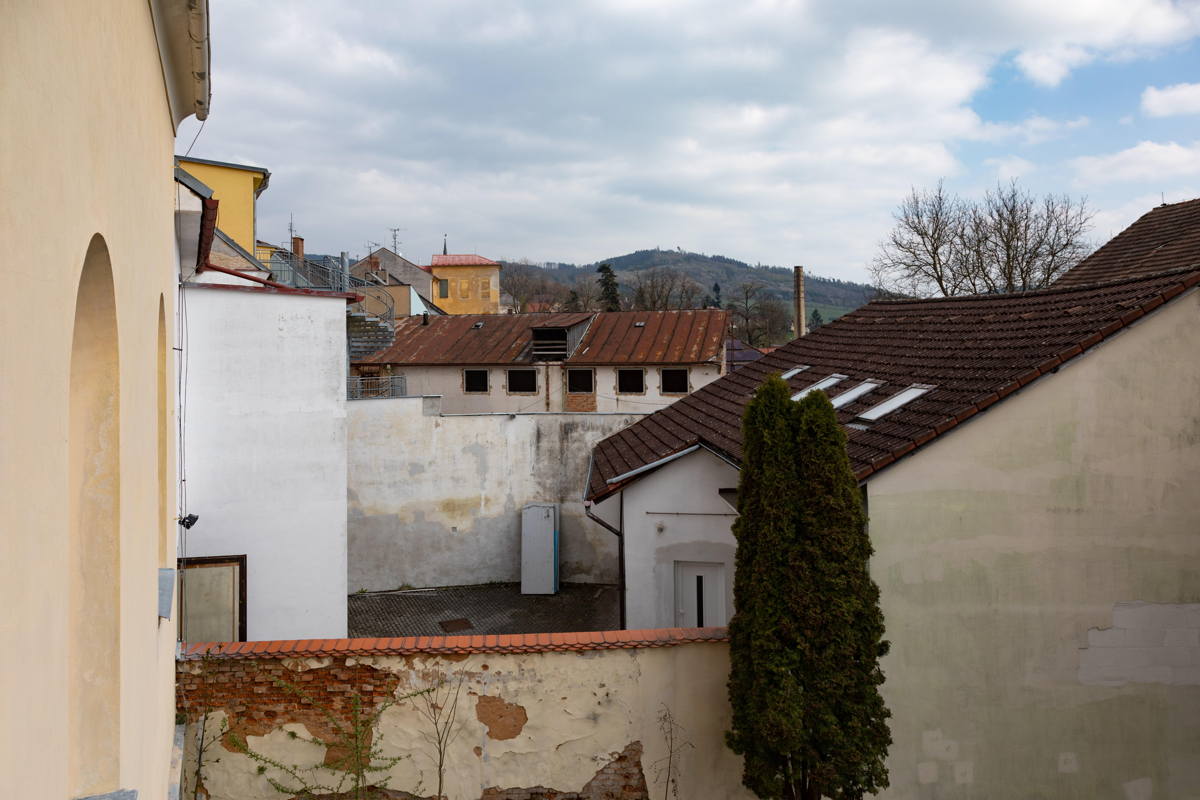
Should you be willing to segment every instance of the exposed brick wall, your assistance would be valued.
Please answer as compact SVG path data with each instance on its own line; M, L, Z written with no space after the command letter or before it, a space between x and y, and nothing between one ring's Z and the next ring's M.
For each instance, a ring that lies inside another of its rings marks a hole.
M372 709L395 695L400 680L395 674L362 664L347 665L345 657L335 658L329 666L303 670L289 669L279 658L191 659L177 663L176 709L194 723L203 713L224 711L230 727L220 743L228 750L236 751L230 737L261 736L288 723L302 723L317 740L334 741L337 736L320 705L336 716L342 724L349 724L354 694L360 696L363 709ZM643 746L636 740L617 753L577 792L541 787L486 788L479 800L648 800L648 789L641 762ZM380 800L433 800L397 790L374 790ZM345 755L331 747L324 760L330 766ZM318 800L344 800L339 796L323 796Z
M299 671L286 668L278 659L236 660L228 659L194 660L177 664L176 697L177 710L191 722L206 712L225 711L230 729L221 742L227 750L235 750L231 736L261 736L287 723L302 723L314 737L326 741L334 741L338 735L320 705L345 725L350 725L353 697L357 694L365 711L394 696L399 680L397 676L365 665L347 666L343 657L327 667ZM337 748L329 748L325 762L330 765L344 756ZM191 672L199 665L199 675Z
M564 394L564 410L568 412L595 412L597 405L596 394Z

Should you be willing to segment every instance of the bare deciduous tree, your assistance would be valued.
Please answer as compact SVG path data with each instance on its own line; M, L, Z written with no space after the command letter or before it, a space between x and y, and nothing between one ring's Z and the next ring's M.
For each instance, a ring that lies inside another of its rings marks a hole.
M726 295L730 298L725 307L732 313L731 329L735 336L751 346L759 347L782 342L788 338L792 321L790 313L783 302L767 293L767 285L759 281L748 281L740 284Z
M912 191L895 213L896 224L871 266L875 283L881 293L915 296L944 296L1021 291L1043 288L1084 258L1091 250L1086 238L1093 217L1084 199L1075 200L1066 195L1047 195L1039 200L1013 181L986 192L981 202L966 201L947 192L941 180L933 191Z
M634 290L633 303L634 310L667 310L697 308L703 294L702 287L685 274L676 270L663 268L651 268L634 273L632 285Z

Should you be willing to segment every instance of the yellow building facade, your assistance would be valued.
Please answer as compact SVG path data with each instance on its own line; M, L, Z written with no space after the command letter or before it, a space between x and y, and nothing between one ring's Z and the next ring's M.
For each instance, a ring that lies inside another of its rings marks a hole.
M265 168L182 156L177 159L179 166L213 190L213 198L219 202L217 226L247 252L254 253L256 245L256 199L268 186L270 174Z
M207 116L209 58L207 4L170 0L50 3L16 0L5 3L0 42L0 186L21 187L20 200L0 203L0 238L11 255L0 267L5 287L0 296L0 606L0 769L6 797L63 799L132 790L140 800L166 797L174 730L173 699L174 621L158 617L160 569L175 566L175 448L173 356L177 263L174 218L173 150L177 123L190 114Z
M448 314L493 314L500 312L500 295L499 276L501 267L499 263L477 255L442 254L433 256L431 268L434 277L432 302Z

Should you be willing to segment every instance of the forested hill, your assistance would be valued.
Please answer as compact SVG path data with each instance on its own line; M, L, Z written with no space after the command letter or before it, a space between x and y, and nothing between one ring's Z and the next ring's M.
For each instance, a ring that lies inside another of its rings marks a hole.
M634 272L654 268L671 269L685 274L710 292L714 283L720 285L723 295L728 298L739 285L748 282L762 282L772 296L791 304L793 295L793 276L791 267L753 265L723 256L713 256L679 250L652 249L638 251L585 265L550 263L544 265L553 278L567 284L573 284L578 277L593 276L600 263L608 263L618 274L619 281L623 272ZM865 304L873 296L874 290L870 285L822 277L806 272L806 292L809 309L816 308L827 321Z

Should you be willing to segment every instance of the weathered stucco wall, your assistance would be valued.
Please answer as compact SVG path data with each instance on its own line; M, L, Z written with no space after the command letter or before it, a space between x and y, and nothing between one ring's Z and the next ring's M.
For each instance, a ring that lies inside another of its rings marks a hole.
M389 373L405 375L408 392L413 395L441 395L444 413L597 411L607 413L649 413L672 403L684 395L661 393L660 366L635 367L644 370L645 393L617 394L617 367L578 367L594 371L593 394L567 394L566 368L558 364L515 364L510 366L479 366L489 372L489 391L485 393L465 393L462 366L397 366ZM506 388L506 371L511 368L537 370L537 393L510 394ZM689 391L694 391L720 377L720 365L685 365L689 373Z
M583 798L618 797L633 799L665 796L668 746L659 718L666 709L677 724L676 761L672 774L678 783L678 798L750 798L740 786L742 761L723 745L730 717L725 688L729 651L724 643L708 642L638 649L584 649L565 652L377 655L306 659L217 659L180 662L180 708L190 716L186 773L195 775L198 710L209 707L209 736L223 728L244 736L251 749L284 764L307 767L324 763L327 748L288 738L287 731L323 737L329 729L320 707L347 710L353 691L373 702L463 678L453 738L448 751L444 795L455 800L543 797L556 795L515 790L543 787L565 793L591 787ZM384 710L373 738L386 756L405 756L388 773L388 788L422 798L436 796L437 777L426 736L431 729L409 699ZM203 769L203 783L211 797L268 800L279 797L250 758L216 742ZM319 701L308 705L272 682L280 678Z
M0 181L7 193L0 207L0 238L9 256L0 267L0 576L0 774L9 797L66 798L123 788L136 789L147 799L165 795L172 737L171 696L174 629L157 618L158 568L173 565L175 547L171 374L176 274L172 151L174 136L150 5L143 0L62 4L21 1L3 3L0 46ZM73 366L107 388L103 430L73 425L72 354L104 354L103 362ZM90 251L104 262L105 295L79 291ZM103 440L103 471L93 471L79 439ZM73 342L102 326L80 325L93 315L108 317L105 341ZM83 584L99 584L105 603L91 606L78 591Z
M1200 363L1196 358L1200 295L1194 291L868 482L874 574L880 584L892 654L885 660L885 694L893 713L892 798L930 797L1189 798L1200 796L1200 510L1195 497L1200 480Z
M346 555L347 549L346 468L346 323L344 298L229 290L189 284L184 287L186 352L185 386L187 407L185 435L189 509L201 516L196 526L184 534L184 553L187 557L246 555L248 639L345 636L347 625Z
M394 589L404 585L419 587L519 580L520 561L520 509L527 503L560 502L560 574L563 581L613 583L617 582L616 545L613 535L585 517L581 499L592 445L635 421L639 415L543 414L440 416L437 398L408 398L355 401L348 404L349 458L349 591Z

